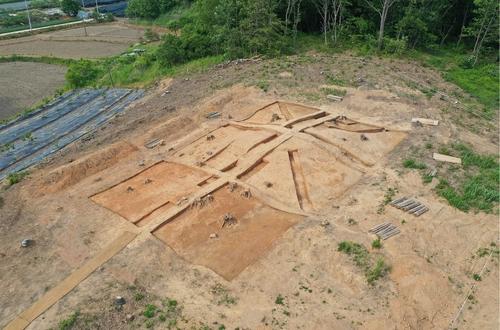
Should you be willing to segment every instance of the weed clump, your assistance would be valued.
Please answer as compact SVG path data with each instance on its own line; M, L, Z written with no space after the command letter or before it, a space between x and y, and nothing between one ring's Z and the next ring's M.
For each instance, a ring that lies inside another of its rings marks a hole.
M386 275L390 270L390 266L387 265L382 257L378 258L374 264L367 249L361 244L349 241L342 241L338 246L338 251L343 252L352 257L352 259L356 265L364 271L368 284L372 285L379 279Z
M417 162L415 159L407 159L403 161L403 165L405 168L414 169L425 169L427 168L426 164Z
M18 183L22 181L25 177L29 175L29 173L27 172L18 172L14 173L10 173L7 178L8 183L9 185L13 185Z
M75 324L80 314L79 311L75 311L75 312L65 319L60 321L58 325L59 330L68 330L72 328Z

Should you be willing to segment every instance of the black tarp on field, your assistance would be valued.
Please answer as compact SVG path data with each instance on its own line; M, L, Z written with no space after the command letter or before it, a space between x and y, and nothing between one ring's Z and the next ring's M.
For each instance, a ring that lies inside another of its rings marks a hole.
M117 89L85 89L67 93L49 104L27 115L0 126L0 180L11 173L18 172L38 163L46 157L93 131L120 112L124 110L126 106L143 95L143 90Z

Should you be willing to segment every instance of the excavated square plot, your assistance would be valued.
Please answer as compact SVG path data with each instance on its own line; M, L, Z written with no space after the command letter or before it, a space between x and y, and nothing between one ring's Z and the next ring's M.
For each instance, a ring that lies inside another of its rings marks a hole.
M359 170L345 164L332 153L307 140L294 137L284 143L262 159L261 163L243 177L241 179L290 207L307 211L319 210L329 205L362 177L363 173Z
M91 197L94 202L118 214L133 223L137 223L158 209L172 206L182 198L198 190L212 176L200 169L190 167L180 164L168 162L160 162L140 172L128 179L106 190Z
M284 102L274 102L258 110L251 116L244 121L248 123L261 124L283 124L291 120L304 116L312 114L318 111L318 109L306 106Z
M248 198L241 195L242 189L238 188L231 192L227 185L212 193L213 199L210 203L202 207L191 207L172 219L168 220L152 233L158 238L167 244L178 254L190 262L208 267L229 281L234 278L247 267L255 262L264 254L271 249L274 242L290 227L301 220L302 216L288 213L271 208L255 197ZM235 219L235 223L225 227L223 217L229 212Z
M263 129L249 128L230 125L219 128L184 148L175 155L184 162L195 165L207 166L225 172L237 166L240 159L245 156L253 152L257 152L259 148L277 137L279 134L274 131Z

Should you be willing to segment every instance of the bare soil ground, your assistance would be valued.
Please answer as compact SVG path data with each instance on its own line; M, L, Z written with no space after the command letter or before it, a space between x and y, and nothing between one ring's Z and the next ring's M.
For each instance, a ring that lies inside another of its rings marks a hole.
M360 59L350 54L326 55L312 53L275 60L222 65L208 71L158 83L149 95L87 139L71 145L33 171L28 179L1 192L0 227L0 326L4 326L125 231L139 234L136 239L30 324L29 329L49 329L79 310L73 328L137 328L228 329L447 329L465 300L465 307L453 326L462 329L498 329L499 311L498 256L477 256L477 250L498 243L498 214L464 213L451 207L432 190L436 183L423 184L419 173L402 168L401 161L411 153L430 166L437 166L424 146L429 142L436 146L458 140L468 143L479 152L498 153L498 126L464 110L459 100L468 96L442 80L438 73L411 62L372 58ZM363 270L337 248L339 242L348 240L364 244L372 258L383 258L393 269L370 286ZM397 195L410 195L425 203L431 210L418 218L384 204L387 193L397 188ZM401 233L384 242L380 251L369 247L374 237L367 230L384 221L399 226ZM411 126L412 116L440 119L440 126ZM332 103L324 97L334 89L347 92L342 102ZM428 96L421 90L430 86L455 97ZM18 246L23 237L35 240L29 249ZM122 308L114 305L115 296L123 296L127 302ZM150 150L143 145L156 138L163 141ZM208 121L206 114L218 110L222 117ZM480 282L471 278L485 268ZM289 102L303 103L309 106L295 106ZM349 119L332 120L342 114Z
M24 37L4 40L0 40L0 55L53 56L51 57L78 59L83 58L98 58L120 54L132 45L140 41L144 34L144 29L118 22L107 24L93 25L87 26L87 37L83 27L38 34L33 36Z
M52 96L56 90L64 85L66 69L64 66L38 63L16 62L0 63L0 119L6 119L24 109L32 107L46 97Z

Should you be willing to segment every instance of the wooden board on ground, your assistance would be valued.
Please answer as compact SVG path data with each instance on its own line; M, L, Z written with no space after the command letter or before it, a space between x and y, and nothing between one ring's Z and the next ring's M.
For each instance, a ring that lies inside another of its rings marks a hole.
M433 159L439 161L448 162L457 164L461 164L462 162L460 158L458 158L442 154L437 153L433 153Z
M412 123L414 123L418 122L422 124L436 126L440 123L439 122L438 120L434 120L425 118L412 118Z

